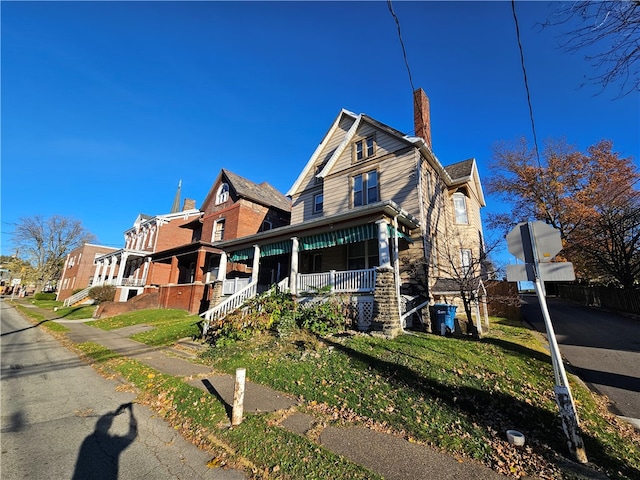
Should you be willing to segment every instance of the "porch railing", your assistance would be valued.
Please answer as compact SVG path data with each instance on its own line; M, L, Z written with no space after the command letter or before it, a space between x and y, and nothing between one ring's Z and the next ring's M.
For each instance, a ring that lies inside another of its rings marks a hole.
M211 321L216 320L239 307L248 299L254 297L257 291L257 282L253 282L248 285L230 297L229 297L214 307L200 314L200 316L204 318L203 327L203 335L205 335L209 327Z
M298 293L311 292L324 288L331 287L331 292L340 293L354 293L373 292L375 289L376 273L375 269L365 269L361 270L339 271L334 270L327 272L307 274L298 274L296 284Z
M63 305L64 307L68 307L73 305L87 298L90 290L94 286L90 286L76 293L64 300Z
M236 278L234 279L226 279L223 281L222 294L225 295L232 295L249 285L251 281L251 278Z
M102 281L97 281L99 282L92 286L104 286L102 285L119 286L143 287L146 281L139 279L123 279L118 283L116 278L110 280L109 279Z

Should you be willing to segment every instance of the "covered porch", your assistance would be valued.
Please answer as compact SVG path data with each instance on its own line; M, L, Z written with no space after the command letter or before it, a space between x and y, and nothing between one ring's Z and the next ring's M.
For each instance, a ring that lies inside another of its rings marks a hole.
M381 322L390 322L400 328L400 298L399 253L413 243L410 232L418 227L418 221L386 202L374 208L370 206L360 210L356 216L354 212L300 225L284 227L251 237L217 243L222 250L219 273L227 271L221 267L227 262L245 263L252 276L245 289L232 297L222 298L222 288L227 277L218 277L220 295L211 303L212 308L202 314L205 320L219 318L232 308L237 308L245 299L270 286L279 283L301 301L318 293L342 294L352 308L358 328L362 330L376 329L385 330Z
M144 289L149 269L149 265L148 252L129 249L123 249L95 258L96 269L91 283L91 287L107 285L111 285L116 287L116 293L114 301L119 302L124 302L131 298L141 293Z

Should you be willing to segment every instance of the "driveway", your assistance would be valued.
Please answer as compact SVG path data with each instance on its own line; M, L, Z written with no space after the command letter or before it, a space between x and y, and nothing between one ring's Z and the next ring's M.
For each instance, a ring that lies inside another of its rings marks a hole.
M593 390L608 397L611 401L611 411L619 416L626 417L640 427L640 319L628 317L620 314L582 306L555 298L547 298L547 304L562 356L571 364L571 369ZM542 333L546 333L537 296L533 295L524 295L522 311L526 320Z

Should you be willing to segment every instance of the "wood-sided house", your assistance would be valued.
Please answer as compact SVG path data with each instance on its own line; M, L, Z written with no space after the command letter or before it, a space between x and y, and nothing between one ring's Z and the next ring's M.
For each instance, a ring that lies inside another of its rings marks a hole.
M213 308L202 314L205 320L216 318L265 285L286 277L285 284L294 295L300 296L323 287L344 294L352 306L357 326L363 330L381 330L390 337L402 330L403 294L433 302L437 297L433 288L440 278L452 278L453 272L449 265L456 264L462 271L477 266L472 260L480 257L483 247L480 209L485 203L475 159L469 159L444 167L432 151L429 105L427 96L420 88L414 94L415 136L407 135L366 115L342 109L286 196L291 198L291 225L242 237L214 242L221 253L220 265L230 262L246 264L251 272L251 282L245 290L217 305L218 296L214 295Z

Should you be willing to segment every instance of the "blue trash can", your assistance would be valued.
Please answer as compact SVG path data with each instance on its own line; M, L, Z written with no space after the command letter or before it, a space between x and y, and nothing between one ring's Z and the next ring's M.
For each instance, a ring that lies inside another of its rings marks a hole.
M447 327L451 333L455 330L455 314L457 309L457 305L443 304L435 304L433 305L436 323L436 332L438 332L442 335L446 335Z

